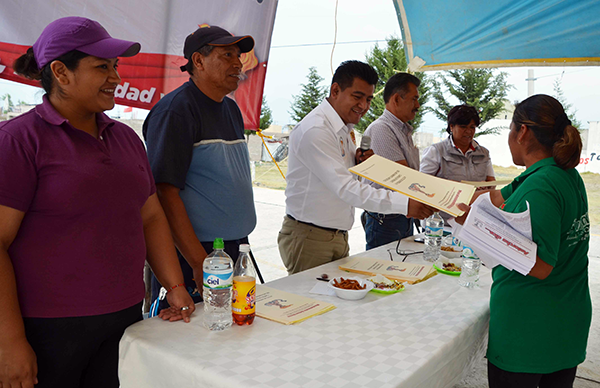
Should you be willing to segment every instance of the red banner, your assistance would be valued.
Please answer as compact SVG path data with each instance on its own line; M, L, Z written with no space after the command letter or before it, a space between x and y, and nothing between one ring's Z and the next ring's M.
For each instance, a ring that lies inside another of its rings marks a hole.
M98 20L114 37L136 41L142 43L142 52L135 56L119 59L119 71L122 81L115 93L116 104L133 107L149 109L162 97L188 80L188 72L181 72L180 67L187 62L182 55L184 38L202 24L218 25L237 35L252 35L256 43L255 49L242 55L243 70L246 76L232 96L238 104L242 113L246 129L255 129L259 127L262 97L271 37L277 1L273 0L238 2L234 0L182 0L166 5L158 0L148 0L160 6L158 10L151 10L151 4L145 4L144 8L134 10L140 18L147 17L148 21L136 19L123 25L123 16L107 12L108 6L93 10L76 5L66 0L35 0L45 7L50 3L55 5L55 9L70 10L74 13L59 14L52 12L48 18L42 12L34 15L35 23L28 19L27 24L38 26L36 30L16 28L15 16L30 15L19 8L30 8L32 3L23 4L15 2L4 8L0 20L0 78L39 87L39 83L14 74L12 63L32 45L45 25L60 17L76 15ZM165 7L170 7L167 18L157 11L163 12ZM117 4L119 0L105 0ZM58 7L68 2L69 7ZM157 27L163 32L157 35ZM206 3L204 7L199 3Z

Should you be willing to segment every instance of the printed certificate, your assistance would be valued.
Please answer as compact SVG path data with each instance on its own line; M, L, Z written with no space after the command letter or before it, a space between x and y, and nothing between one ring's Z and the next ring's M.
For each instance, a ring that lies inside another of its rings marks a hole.
M457 207L458 203L469 204L476 189L474 186L425 174L377 155L373 156L348 170L353 173L421 202L441 210L456 217L465 213Z
M319 315L337 308L334 305L309 298L282 291L262 285L257 285L256 292L256 315L260 317L284 324L288 325L300 322L314 316Z
M401 262L363 257L359 257L351 261L338 267L342 270L369 275L373 275L380 274L389 279L396 280L413 284L423 281L437 274L437 272L432 265Z
M453 228L454 235L460 239L465 244L472 248L486 266L492 268L499 264L510 270L515 270L526 276L535 264L537 253L537 244L532 241L532 232L529 206L528 202L526 211L519 213L509 213L495 207L491 201L489 193L479 196L472 206L464 225Z

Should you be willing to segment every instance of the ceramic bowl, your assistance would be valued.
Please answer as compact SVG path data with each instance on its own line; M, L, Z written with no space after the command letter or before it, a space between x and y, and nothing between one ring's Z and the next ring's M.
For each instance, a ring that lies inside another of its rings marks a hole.
M374 287L373 283L364 279L359 278L355 277L349 277L343 276L344 279L353 279L358 281L361 286L366 285L365 289L357 290L351 290L339 288L333 285L334 280L337 280L338 284L340 282L342 277L337 277L330 280L329 285L335 292L338 297L342 299L351 300L359 300L364 298L370 290Z
M447 251L443 249L440 251L441 255L447 258L451 259L455 259L461 257L463 248L462 247L454 246L442 245L442 247L446 247L453 248L453 251Z

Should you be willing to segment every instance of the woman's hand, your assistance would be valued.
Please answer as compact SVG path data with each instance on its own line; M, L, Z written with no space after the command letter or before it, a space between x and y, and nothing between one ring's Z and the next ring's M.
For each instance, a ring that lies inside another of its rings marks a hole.
M37 374L37 361L35 353L25 338L16 339L12 338L5 341L0 341L0 387L5 388L32 388L38 383Z
M463 203L461 203L457 204L457 206L460 210L465 212L464 214L460 216L455 218L455 220L458 224L463 225L470 211L471 207Z
M168 320L172 322L184 319L185 323L190 323L190 317L195 310L195 305L191 297L185 287L176 287L167 293L167 300L171 308L161 310L158 316L164 320Z

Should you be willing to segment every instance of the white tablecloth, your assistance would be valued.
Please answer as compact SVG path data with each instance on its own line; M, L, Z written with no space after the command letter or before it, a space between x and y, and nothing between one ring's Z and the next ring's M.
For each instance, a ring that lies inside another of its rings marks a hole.
M284 388L307 387L403 387L418 388L451 387L467 373L476 357L481 357L485 348L489 318L489 290L491 283L490 271L482 267L480 287L470 290L457 285L458 277L439 274L422 283L407 287L405 291L391 295L370 293L361 301L348 301L329 296L309 294L318 276L325 272L331 277L345 274L337 268L342 260L268 283L271 287L335 304L338 308L295 325L287 326L257 317L252 326L234 327L222 332L211 332L202 327L202 305L198 304L191 323L171 323L155 318L140 322L127 329L120 345L119 375L122 387L271 387ZM363 256L390 259L388 250L397 244L393 243L352 257ZM423 244L403 241L401 247L423 249ZM423 262L420 255L412 255L406 261ZM394 260L402 260L394 253Z

